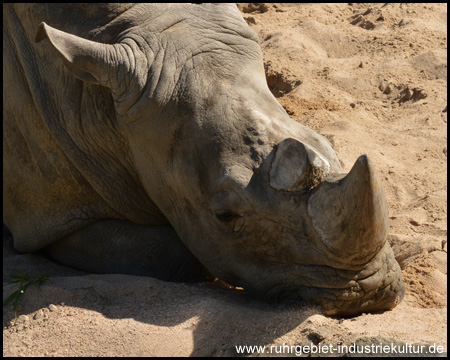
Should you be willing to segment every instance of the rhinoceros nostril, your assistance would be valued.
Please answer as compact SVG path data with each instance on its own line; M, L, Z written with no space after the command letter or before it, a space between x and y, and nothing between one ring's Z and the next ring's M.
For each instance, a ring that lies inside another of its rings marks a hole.
M217 219L223 222L229 222L239 217L241 217L237 214L236 214L229 210L224 209L220 209L215 211L215 215Z

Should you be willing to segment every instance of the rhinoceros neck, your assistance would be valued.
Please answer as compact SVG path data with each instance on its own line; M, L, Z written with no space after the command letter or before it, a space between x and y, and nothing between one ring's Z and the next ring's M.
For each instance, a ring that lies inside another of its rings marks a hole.
M36 25L41 21L48 21L59 26L75 26L75 20L62 14L58 9L47 9L38 5L31 10L7 8L4 12L4 38L8 44L4 64L4 84L10 84L5 92L4 128L6 141L4 148L6 178L5 182L6 222L14 229L14 219L27 219L21 233L39 238L38 243L32 246L33 250L97 219L107 217L124 218L142 224L161 224L167 222L140 185L139 177L133 170L133 162L130 157L127 143L115 127L115 116L113 100L107 89L98 86L85 84L68 73L63 65L34 43ZM17 149L12 145L22 143L24 147ZM20 12L29 14L24 17Z

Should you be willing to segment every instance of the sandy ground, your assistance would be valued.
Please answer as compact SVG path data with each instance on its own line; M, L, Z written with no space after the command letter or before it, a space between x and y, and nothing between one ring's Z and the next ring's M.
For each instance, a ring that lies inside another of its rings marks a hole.
M390 242L402 268L407 291L404 301L394 310L378 314L365 314L347 320L322 316L317 309L274 307L251 298L242 291L224 288L218 284L189 284L167 283L149 278L120 275L92 275L59 266L38 255L17 254L11 247L11 238L5 236L3 283L14 268L31 272L50 272L50 279L39 289L30 287L21 300L17 321L10 306L3 307L3 356L208 356L237 355L235 345L266 345L266 352L270 345L333 345L336 349L339 344L437 344L447 350L447 174L447 4L238 4L245 19L259 36L264 55L268 83L280 102L292 117L327 137L332 143L347 172L360 154L367 153L375 163L384 187L390 214ZM15 284L3 287L4 298L16 289Z

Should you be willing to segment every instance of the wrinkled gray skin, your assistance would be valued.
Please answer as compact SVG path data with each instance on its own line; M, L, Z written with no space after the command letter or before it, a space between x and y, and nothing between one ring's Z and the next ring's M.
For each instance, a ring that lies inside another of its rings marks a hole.
M4 222L12 232L16 249L27 253L44 248L56 261L92 272L143 274L167 280L198 281L213 275L267 299L307 300L322 305L327 314L347 315L392 308L401 300L404 290L400 269L386 240L388 227L385 199L369 158L363 154L346 177L332 148L326 139L289 118L267 87L257 36L249 29L235 5L191 4L90 4L4 5L3 49L4 133Z

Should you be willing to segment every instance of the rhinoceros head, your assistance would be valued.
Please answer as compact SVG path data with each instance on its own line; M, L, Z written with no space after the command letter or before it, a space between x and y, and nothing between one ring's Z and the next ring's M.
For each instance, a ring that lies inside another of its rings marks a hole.
M220 126L204 124L205 139L198 151L193 143L183 149L184 157L179 167L188 179L180 172L176 177L184 180L178 186L187 188L183 214L176 217L183 220L178 232L190 249L215 276L266 298L294 301L299 298L321 304L328 314L349 314L392 308L401 300L404 291L400 269L386 240L388 232L388 215L384 194L372 162L366 154L358 158L348 174L344 173L334 152L326 139L291 120L266 88L266 94L255 94L259 85L247 79L247 94L229 92L232 111L222 113L209 109Z
M351 314L394 307L401 299L404 290L399 266L387 241L388 221L386 202L373 165L366 154L359 157L348 174L344 174L335 153L326 139L289 118L267 87L260 48L255 35L247 26L235 8L219 14L209 4L193 14L188 13L165 18L161 13L156 22L142 23L116 36L117 42L103 45L40 24L37 40L48 38L67 67L80 79L109 87L115 101L118 126L129 144L137 172L148 195L173 226L184 243L211 273L227 282L269 299L302 299L321 304L328 314Z

